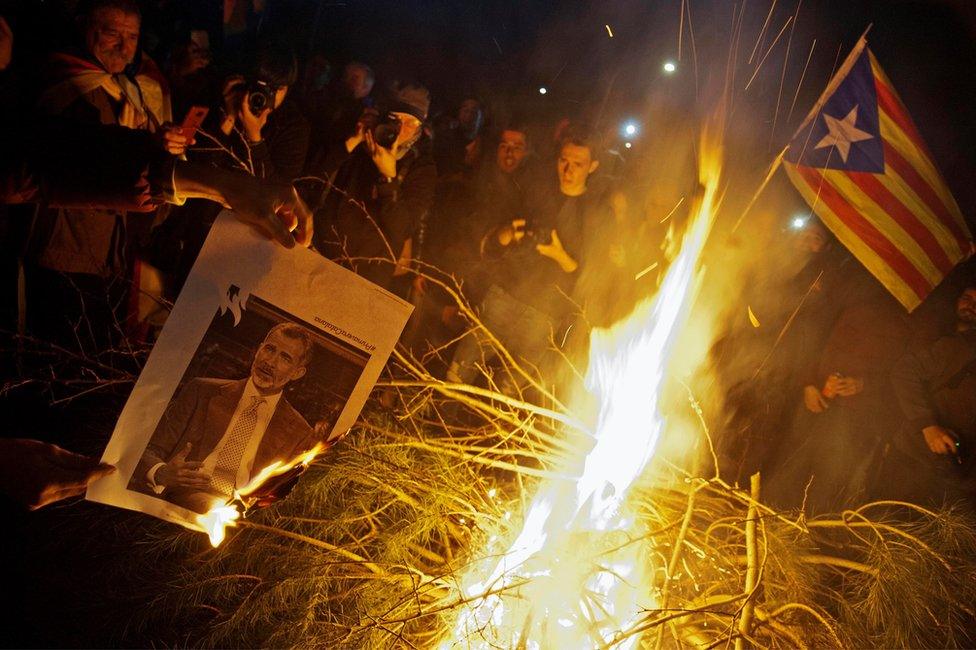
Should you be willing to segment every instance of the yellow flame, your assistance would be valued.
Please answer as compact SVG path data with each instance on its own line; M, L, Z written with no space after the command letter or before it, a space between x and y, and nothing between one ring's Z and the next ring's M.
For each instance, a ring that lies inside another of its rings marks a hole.
M234 499L226 500L216 500L208 512L197 516L196 522L200 529L207 533L213 547L219 546L224 540L226 536L226 528L235 525L241 515L236 502L247 502L247 497L253 493L268 480L285 473L299 465L307 466L322 451L326 448L325 444L320 442L308 451L289 461L277 461L264 468L243 487L235 491Z
M452 637L441 647L584 647L612 642L614 633L636 620L641 610L655 607L650 599L648 559L641 559L639 544L592 543L597 535L617 540L633 526L622 503L630 486L642 473L653 456L666 420L660 412L663 383L674 352L676 338L683 328L696 293L699 261L718 206L721 153L716 130L703 132L699 172L700 196L696 197L697 209L656 296L639 304L629 316L609 329L595 329L591 336L589 367L584 384L599 402L594 446L583 458L576 483L552 482L544 485L530 507L519 536L484 579L463 582L464 596L473 602L459 614ZM637 638L618 640L618 647L633 647Z

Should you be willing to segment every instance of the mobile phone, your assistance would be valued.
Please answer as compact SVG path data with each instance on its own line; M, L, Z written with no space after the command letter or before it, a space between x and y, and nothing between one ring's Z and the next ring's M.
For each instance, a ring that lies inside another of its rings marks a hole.
M197 131L202 124L209 111L209 108L200 106L192 106L188 111L181 126L184 135L188 141L192 141Z

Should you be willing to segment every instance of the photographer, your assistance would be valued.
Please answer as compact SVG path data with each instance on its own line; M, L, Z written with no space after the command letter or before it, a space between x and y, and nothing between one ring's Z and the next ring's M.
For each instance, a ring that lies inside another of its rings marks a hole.
M188 151L189 160L279 183L290 184L304 165L309 133L308 123L288 93L297 76L297 62L290 48L266 44L257 49L249 63L243 67L244 74L230 75L224 82L220 98L213 101L205 124L196 137L197 146ZM185 206L174 209L164 223L157 227L152 236L152 263L166 273L165 295L172 300L177 297L221 207L210 202L190 200Z
M315 213L316 234L315 247L326 257L340 262L380 286L391 288L394 276L405 275L407 260L416 257L414 234L433 201L436 173L424 127L430 102L428 90L417 84L402 84L395 88L393 101L386 112L371 110L364 112L344 144L329 153L321 164L316 165L313 173L327 183Z
M604 200L588 188L587 180L599 165L598 154L602 150L590 134L580 131L572 131L564 137L557 162L558 191L535 192L536 202L528 207L525 218L518 218L491 230L482 241L482 253L485 258L498 260L490 270L490 286L480 308L482 321L516 357L537 365L541 362L553 331L559 329L571 310L567 297L572 295L580 266L585 232L597 222ZM489 347L482 351L478 336L471 331L459 344L447 374L448 381L471 383L477 376L476 362L490 361L495 352Z
M308 146L310 127L296 103L287 99L290 88L297 80L297 63L293 52L289 48L268 44L259 48L243 75L233 75L226 79L223 86L218 138L233 152L237 159L232 162L238 165L251 165L250 171L254 176L289 182L299 174L304 164Z

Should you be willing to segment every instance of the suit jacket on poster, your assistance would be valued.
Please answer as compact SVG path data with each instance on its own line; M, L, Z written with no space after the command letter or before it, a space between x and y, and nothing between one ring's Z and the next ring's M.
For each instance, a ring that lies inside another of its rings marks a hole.
M130 489L152 493L146 475L156 464L167 462L190 442L192 446L186 461L204 461L211 453L226 431L247 383L247 379L231 380L208 378L196 378L187 382L178 395L168 406L147 447L129 484ZM258 447L253 467L252 475L277 460L288 461L314 446L317 441L315 433L305 420L282 396Z

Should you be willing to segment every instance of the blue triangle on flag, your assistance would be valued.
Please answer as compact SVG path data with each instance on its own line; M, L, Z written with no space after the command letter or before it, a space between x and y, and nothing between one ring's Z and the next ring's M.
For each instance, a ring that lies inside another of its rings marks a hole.
M865 47L848 73L809 125L801 129L790 144L784 159L792 163L809 167L878 173L884 173L884 152L880 134L877 96L869 52ZM855 116L850 115L856 109Z

